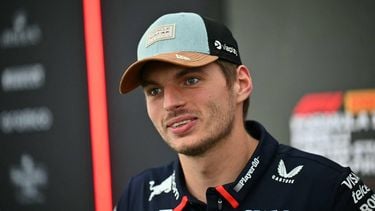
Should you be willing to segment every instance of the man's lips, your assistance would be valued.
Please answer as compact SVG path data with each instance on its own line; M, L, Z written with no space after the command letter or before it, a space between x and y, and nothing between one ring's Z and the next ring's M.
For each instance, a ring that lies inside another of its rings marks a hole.
M186 120L185 120L178 122L174 123L168 127L176 128L181 127L179 126L185 125L192 121L193 120L188 119Z
M175 117L168 120L166 125L168 129L170 127L174 128L178 127L182 125L184 125L188 123L197 119L198 118L192 115L180 115L182 116Z
M197 117L196 117L192 115L180 115L182 116L175 117L167 121L167 125L166 123L167 128L171 130L174 134L179 135L183 134L189 131L195 124L196 123Z

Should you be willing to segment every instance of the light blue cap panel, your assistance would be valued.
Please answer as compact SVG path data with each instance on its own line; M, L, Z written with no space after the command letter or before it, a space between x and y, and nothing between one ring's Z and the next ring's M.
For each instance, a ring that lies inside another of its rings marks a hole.
M150 26L142 37L138 45L137 56L138 54L138 60L164 53L183 51L196 52L210 54L209 50L207 32L203 19L199 15L192 13L176 13L162 16L158 19Z

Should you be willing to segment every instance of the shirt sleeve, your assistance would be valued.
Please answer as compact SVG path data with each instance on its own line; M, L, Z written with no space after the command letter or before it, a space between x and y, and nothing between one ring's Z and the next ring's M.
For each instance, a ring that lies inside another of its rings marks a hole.
M347 211L351 210L370 211L375 211L375 195L373 190L363 183L359 176L352 172L346 175L339 185L334 206L334 210L343 210Z

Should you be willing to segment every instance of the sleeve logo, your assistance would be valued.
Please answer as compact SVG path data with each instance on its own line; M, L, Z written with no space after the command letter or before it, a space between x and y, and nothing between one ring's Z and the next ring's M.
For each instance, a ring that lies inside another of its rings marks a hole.
M369 187L362 183L362 182L359 177L355 174L354 173L350 173L346 178L341 184L341 185L345 185L348 189L352 191L352 198L354 203L358 206L360 210L365 211L371 211L375 210L375 195L371 190ZM372 195L368 196L368 195L372 193Z

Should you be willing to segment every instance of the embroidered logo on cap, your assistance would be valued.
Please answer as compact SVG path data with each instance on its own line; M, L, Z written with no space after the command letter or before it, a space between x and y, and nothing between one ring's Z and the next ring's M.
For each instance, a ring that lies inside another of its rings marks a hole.
M162 25L157 27L148 33L146 44L146 47L148 47L153 44L159 41L163 40L174 39L175 37L175 24L170 24L168 25Z
M222 50L223 50L227 52L235 55L238 56L237 50L233 47L227 45L224 43L223 45L220 41L216 40L215 39L214 46L217 48L215 49Z
M178 54L175 54L176 58L179 59L189 61L191 61L191 58Z

